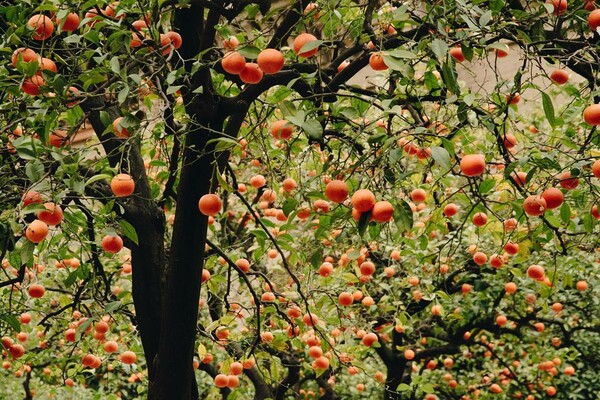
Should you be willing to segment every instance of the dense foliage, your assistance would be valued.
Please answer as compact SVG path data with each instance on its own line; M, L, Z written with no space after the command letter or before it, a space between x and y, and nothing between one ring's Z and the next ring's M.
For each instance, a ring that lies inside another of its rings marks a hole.
M124 0L117 2L66 0L0 2L0 260L0 335L3 341L0 398L159 399L489 399L596 398L600 380L600 321L598 236L600 159L600 99L597 88L600 14L593 1L461 0L403 1L296 1Z

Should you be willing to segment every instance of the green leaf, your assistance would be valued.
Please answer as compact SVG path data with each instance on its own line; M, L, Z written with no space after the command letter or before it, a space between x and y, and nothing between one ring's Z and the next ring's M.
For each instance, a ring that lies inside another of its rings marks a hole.
M90 327L92 323L92 319L90 318L88 318L79 325L76 329L76 336L79 337Z
M544 112L547 119L551 126L555 126L556 125L555 114L553 105L552 101L550 97L547 93L543 92L541 92L542 96L542 103Z
M442 67L442 77L444 82L448 88L453 93L458 96L460 95L460 89L457 80L456 75L456 71L450 63L444 63Z
M198 357L201 362L203 360L207 354L207 350L205 346L201 343L200 343L198 347Z
M289 198L287 199L286 199L282 207L283 212L286 217L290 215L297 207L299 203L295 198Z
M492 12L493 11L489 10L488 11L481 15L481 16L479 19L479 23L480 27L484 27L488 25L488 24L491 20L492 16Z
M129 94L129 88L130 87L126 86L121 90L119 91L117 99L119 103L119 104L123 104L127 99L127 97Z
M111 69L115 74L119 74L121 70L120 67L119 60L117 56L115 56L111 58L110 65Z
M442 168L446 169L450 169L451 166L450 161L450 155L446 149L442 147L439 147L435 146L430 148L431 152L431 154L436 163L439 164Z
M298 52L298 54L303 54L319 47L324 42L321 40L314 40L308 42L304 44Z
M567 202L563 202L560 209L560 217L562 221L565 225L569 223L571 216L571 211L570 207Z
M413 225L413 214L412 210L407 202L403 200L400 200L394 210L394 220L398 230L402 232L407 231L411 229Z
M112 124L112 121L108 112L104 111L100 111L100 119L102 123L104 126L108 126Z
M237 52L246 58L252 59L256 59L262 50L257 47L253 46L245 46L237 50Z
M400 384L399 384L396 390L398 392L405 392L411 390L411 388L408 384L402 383Z
M34 183L38 181L42 178L44 171L44 167L42 163L39 159L35 159L28 163L27 163L25 171L27 176L30 180L30 181Z
M317 119L307 119L301 126L302 128L310 139L317 140L321 140L323 136L323 128Z
M358 222L358 228L359 234L362 238L369 224L370 219L371 215L371 211L362 213Z
M75 271L70 272L66 279L63 282L65 286L69 287L73 285L78 277L79 277L79 273L77 270L73 270Z
M20 323L16 317L10 314L5 314L0 317L0 319L1 319L7 322L14 331L21 331Z
M397 48L389 51L387 51L387 54L395 58L401 58L412 59L419 58L416 54L404 49Z
M129 239L137 245L138 243L138 237L137 233L135 229L130 223L125 220L121 219L119 222L119 225L121 228L125 237Z
M34 250L36 245L28 240L26 240L21 247L20 250L21 263L27 263L32 259Z
M446 57L448 53L448 46L446 42L440 39L434 39L431 44L431 48L433 52L440 62L444 62L443 61Z
M117 310L120 306L121 308L122 302L120 301L114 301L105 305L105 311L106 313L110 313Z
M479 186L478 191L480 194L484 194L488 192L494 188L496 184L496 182L494 179L490 178L490 179L483 180Z
M102 180L110 180L112 177L112 175L106 174L97 174L99 175L95 175L90 178L85 182L84 186L87 186L95 182Z

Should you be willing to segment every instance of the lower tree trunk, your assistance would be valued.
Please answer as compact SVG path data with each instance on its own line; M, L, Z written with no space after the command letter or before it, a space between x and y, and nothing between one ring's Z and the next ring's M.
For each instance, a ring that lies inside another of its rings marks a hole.
M394 361L396 362L391 362L388 368L386 381L385 384L386 388L384 396L384 400L401 400L402 398L401 392L397 390L398 386L403 383L404 373L406 366L404 362L399 360Z
M154 209L140 210L130 221L138 234L138 245L131 248L133 283L132 293L136 312L136 317L148 367L148 378L151 385L155 379L155 373L152 362L158 353L160 334L160 318L161 275L165 265L164 240L164 216L161 211L155 207Z
M192 368L198 316L198 305L208 222L208 218L200 213L198 207L199 198L210 191L213 185L212 180L216 164L214 150L206 142L215 137L213 132L222 130L213 120L198 122L199 128L188 133L185 142L181 173L177 193L177 205L168 265L165 273L166 283L163 294L162 301L160 340L158 355L154 360L156 379L149 392L149 398L153 400L186 400L198 398L194 372ZM195 115L214 117L218 114L211 103Z

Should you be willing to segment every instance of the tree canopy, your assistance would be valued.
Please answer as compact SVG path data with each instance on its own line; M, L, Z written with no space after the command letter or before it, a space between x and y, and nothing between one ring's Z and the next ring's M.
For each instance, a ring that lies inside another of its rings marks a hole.
M299 1L210 0L28 0L0 3L0 325L2 356L0 398L7 399L349 399L594 399L599 391L600 340L598 208L600 169L600 95L597 87L600 14L593 0L460 0L400 1L338 0Z

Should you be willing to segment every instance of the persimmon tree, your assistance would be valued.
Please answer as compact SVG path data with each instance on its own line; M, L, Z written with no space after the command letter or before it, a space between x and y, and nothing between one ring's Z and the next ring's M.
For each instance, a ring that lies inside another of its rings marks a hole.
M457 0L413 1L290 1L124 0L119 2L47 0L0 6L1 78L0 248L2 262L0 328L3 349L2 398L64 398L75 395L82 398L216 399L377 398L387 399L568 398L591 399L598 392L599 300L593 293L598 284L598 204L600 99L596 85L599 16L593 1ZM510 77L498 72L512 53ZM492 72L485 87L480 68L485 63ZM94 131L90 139L81 140L85 129Z

